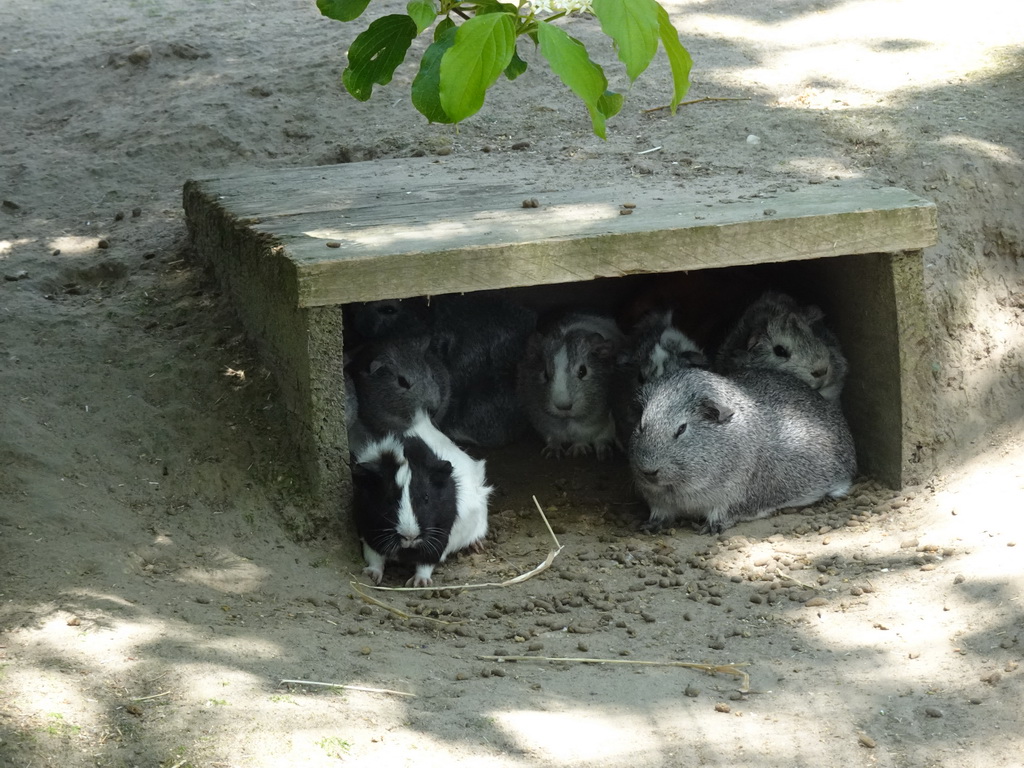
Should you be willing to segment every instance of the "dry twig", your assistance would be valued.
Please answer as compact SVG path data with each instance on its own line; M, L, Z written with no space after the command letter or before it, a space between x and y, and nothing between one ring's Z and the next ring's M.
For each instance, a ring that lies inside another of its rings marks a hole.
M314 686L341 689L401 696L408 697L415 697L417 694L387 689L375 688L344 684L339 684L301 680L284 679L280 681L279 686L284 684Z
M676 106L684 106L713 101L732 101L751 100L751 97L711 97L707 96L691 100L681 102ZM644 114L668 109L670 105L664 105L653 108L642 110Z
M361 588L368 586L353 580L350 585L357 596L365 602L378 606L399 617L408 620L415 617L383 601L377 599L363 592ZM426 616L420 616L414 618L421 618L427 621L434 622L443 625L449 625L461 623L462 622L451 622ZM376 587L380 590L385 588Z

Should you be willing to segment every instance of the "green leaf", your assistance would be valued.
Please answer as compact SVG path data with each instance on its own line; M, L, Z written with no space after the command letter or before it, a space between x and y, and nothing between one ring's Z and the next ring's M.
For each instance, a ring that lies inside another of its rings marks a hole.
M525 72L528 67L527 62L520 58L516 49L513 49L513 53L509 65L505 68L504 73L508 80L512 81Z
M417 35L420 34L432 24L437 16L437 12L431 0L413 0L407 4L407 12L416 24L417 28Z
M478 0L475 4L476 8L476 15L491 13L509 13L514 15L518 15L518 6L508 3L503 3L498 0Z
M454 44L457 31L455 25L451 24L442 33L424 52L418 72L412 83L412 100L414 107L432 123L453 123L442 107L440 99L440 65L442 57Z
M482 107L486 91L497 79L509 64L515 49L515 29L512 15L507 13L489 13L476 16L466 21L457 28L455 43L442 57L440 65L440 102L444 111L453 122L458 122L476 113Z
M593 0L592 7L601 24L602 31L614 41L619 59L625 64L628 77L633 81L647 68L657 51L659 32L659 23L658 12L662 7L654 0Z
M622 94L607 89L598 101L598 108L605 117L609 118L619 113L622 107L624 99Z
M317 0L317 6L321 14L329 18L344 22L351 21L359 17L364 11L371 0Z
M685 97L689 87L688 75L692 67L692 58L680 41L678 32L672 23L666 10L659 6L658 11L659 28L661 41L669 60L674 86L672 99L670 103L670 110L674 114L678 105Z
M538 39L541 53L549 63L553 72L584 102L590 114L594 133L602 138L606 138L605 125L606 114L602 109L602 100L605 96L608 83L601 67L592 61L582 43L571 37L561 29L545 21L538 21L537 26ZM606 99L605 105L609 106Z
M433 38L435 42L440 40L441 38L447 31L456 27L454 22L450 17L446 17L438 23L435 29Z
M390 82L396 68L401 64L410 45L417 33L416 24L408 15L387 15L376 20L354 40L348 51L349 63L342 76L344 86L357 100L366 101L371 97L374 83L384 85Z

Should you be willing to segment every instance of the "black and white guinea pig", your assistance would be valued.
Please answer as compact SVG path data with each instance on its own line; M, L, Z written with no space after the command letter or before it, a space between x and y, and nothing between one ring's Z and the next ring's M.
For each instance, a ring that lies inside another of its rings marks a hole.
M395 561L414 566L415 572L405 585L419 587L431 586L433 569L451 554L466 548L479 549L488 530L487 503L493 489L486 482L484 461L473 459L434 426L427 413L417 412L410 428L402 436L389 435L368 445L357 455L353 470L355 520L367 565L363 572L377 584L382 582L386 562Z

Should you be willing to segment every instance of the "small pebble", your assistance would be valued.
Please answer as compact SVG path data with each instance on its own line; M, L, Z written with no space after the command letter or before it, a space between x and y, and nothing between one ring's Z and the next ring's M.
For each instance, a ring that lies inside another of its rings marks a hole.
M329 248L339 248L341 247L341 243L336 241L328 241L324 244Z
M372 649L368 646L363 646L360 650L360 654L364 656L368 656L372 653Z
M716 704L714 708L716 712L727 713L731 712L731 707L729 704L722 702Z
M540 206L539 200L536 198L529 198L522 201L522 207L527 209L534 208L539 208Z
M684 691L684 694L689 697L694 698L698 697L701 693L701 689L688 684Z
M924 711L927 716L933 718L942 718L944 713L939 709L935 707L926 707Z
M133 207L131 214L133 218L137 218L141 216L143 210L139 207L135 207L134 209Z
M804 605L808 607L814 607L823 606L828 604L828 600L826 598L818 596L819 597L813 597L805 602L804 601Z
M870 749L874 749L876 746L875 740L865 734L859 734L858 739L859 743L863 746Z
M109 241L105 239L100 239L97 243L97 247L100 249L109 249L110 245Z
M128 62L138 65L142 64L146 64L152 59L152 50L150 46L146 45L140 45L131 51L127 56Z
M622 215L630 215L633 213L633 209L623 208L619 210L619 214Z
M531 146L531 142L526 140L516 142L511 145L511 149L519 151L529 148Z
M589 646L586 642L580 641L577 645L577 650L581 652L589 652Z
M751 134L746 137L746 142L750 145L760 145L761 141L760 137L754 134Z

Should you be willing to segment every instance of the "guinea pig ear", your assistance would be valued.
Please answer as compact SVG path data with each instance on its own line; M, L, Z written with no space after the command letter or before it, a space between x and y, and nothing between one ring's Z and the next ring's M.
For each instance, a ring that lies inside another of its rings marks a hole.
M385 367L385 363L379 359L371 360L367 368L369 374L374 375L383 368Z
M824 312L817 305L809 305L803 309L802 316L806 323L810 325L815 323L824 319Z
M371 462L353 463L351 469L353 481L368 480L375 478L379 479L382 475L382 468L380 462L375 461Z
M453 473L453 467L451 463L445 460L439 460L432 465L429 469L429 477L432 484L439 487L446 485Z
M599 359L611 359L615 354L617 350L617 346L614 341L607 339L599 333L593 333L588 336L587 341L593 354Z
M686 351L681 354L682 359L686 361L687 364L693 367L706 369L709 368L710 364L706 356L701 351Z
M768 341L768 335L764 332L754 332L749 338L747 344L747 351L751 351L761 343Z
M701 414L708 420L720 424L728 423L732 418L734 414L734 410L723 403L709 399L705 399L701 404Z

